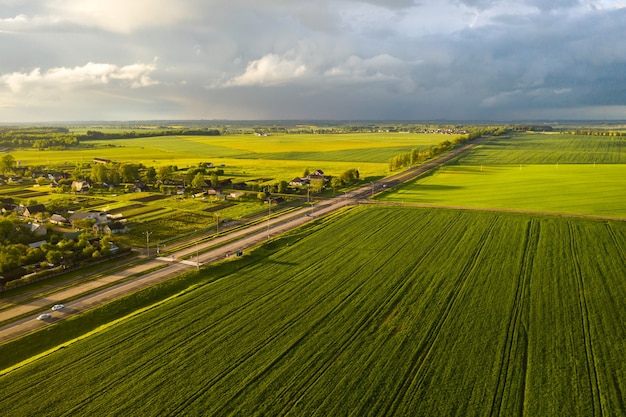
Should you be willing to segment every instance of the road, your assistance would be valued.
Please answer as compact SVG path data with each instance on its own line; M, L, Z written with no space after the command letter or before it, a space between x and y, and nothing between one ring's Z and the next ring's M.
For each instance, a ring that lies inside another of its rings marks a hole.
M313 206L303 208L277 216L251 226L222 235L208 241L200 241L196 244L172 253L167 257L149 259L128 269L107 275L92 281L85 282L0 311L0 322L5 322L30 313L34 314L0 327L0 344L39 329L70 316L179 275L183 272L248 249L274 236L296 228L318 217L324 216L347 205L355 204L381 190L393 187L424 174L446 163L452 159L484 142L488 138L479 138L467 144L428 162L354 190L347 192L342 196L321 200ZM36 316L45 308L58 303L64 304L64 309L57 311L48 311L52 316L46 320L35 320ZM129 279L132 275L138 277ZM63 300L74 299L68 302Z

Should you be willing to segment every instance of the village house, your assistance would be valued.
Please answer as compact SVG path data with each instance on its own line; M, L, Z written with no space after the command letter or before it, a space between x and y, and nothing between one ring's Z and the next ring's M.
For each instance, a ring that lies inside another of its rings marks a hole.
M3 213L11 211L15 211L16 206L13 199L11 198L0 198L0 211Z
M128 233L130 230L126 225L126 224L120 221L116 221L111 223L95 224L93 228L94 233L102 233L108 235Z
M238 199L244 196L246 194L243 192L239 191L237 192L231 192L228 196L228 198L234 199Z
M295 178L289 182L289 185L295 187L300 187L308 185L310 181L309 182L309 178L302 178L298 177L296 178Z
M72 191L77 192L87 192L90 190L91 186L90 182L86 180L79 180L77 181L73 181L71 185L71 187Z
M35 236L39 237L46 236L47 234L47 229L43 224L35 223L29 223L25 225L24 224L24 228L30 232Z
M93 220L96 225L105 224L109 221L106 212L91 211L87 212L76 212L72 214L68 219L74 228L78 221L85 220Z
M64 217L58 214L52 214L48 220L50 223L58 225L64 225L67 223L67 219Z
M25 206L21 214L25 217L31 218L35 217L35 215L39 213L44 214L46 211L45 206L42 204L35 204L33 205Z

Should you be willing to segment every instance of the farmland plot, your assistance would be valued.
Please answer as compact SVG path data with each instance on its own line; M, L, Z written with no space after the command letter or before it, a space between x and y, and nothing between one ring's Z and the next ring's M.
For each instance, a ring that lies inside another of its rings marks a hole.
M626 149L626 141L621 138L563 135L527 134L516 134L509 137L499 137L493 138L428 176L415 180L379 197L387 201L466 207L591 215L626 219L626 207L624 203L624 190L626 186L626 152L622 152L622 148Z
M104 410L115 415L458 415L613 415L624 409L622 394L626 389L626 366L624 362L626 330L622 320L626 305L625 223L619 222L448 210L360 208L248 268L210 283L0 377L0 400L5 415L96 415Z

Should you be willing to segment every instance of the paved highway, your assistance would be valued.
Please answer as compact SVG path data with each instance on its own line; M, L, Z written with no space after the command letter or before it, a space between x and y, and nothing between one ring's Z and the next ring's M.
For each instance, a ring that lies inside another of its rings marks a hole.
M89 282L82 283L0 311L0 322L5 322L32 312L32 316L14 321L0 328L0 343L13 339L44 327L57 321L178 275L183 272L248 249L274 236L298 227L310 221L314 218L324 216L347 205L355 204L386 188L390 188L417 177L444 164L464 152L484 142L487 138L479 138L474 141L426 163L351 191L337 197L321 200L313 206L303 208L271 218L266 221L222 235L208 241L200 241L196 244L170 254L166 257L147 260L126 270L110 274ZM44 307L59 303L64 304L65 308L59 311L47 311L52 316L45 320L35 320ZM128 279L136 274L137 278ZM70 298L74 301L64 302ZM79 295L89 293L83 297Z

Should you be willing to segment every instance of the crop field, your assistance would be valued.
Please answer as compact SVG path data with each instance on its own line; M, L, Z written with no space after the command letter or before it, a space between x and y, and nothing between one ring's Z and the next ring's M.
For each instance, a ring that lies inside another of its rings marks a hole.
M413 182L380 197L384 201L405 202L483 208L490 208L604 216L626 218L626 165L568 165L560 164L556 165L523 165L521 169L517 166L498 166L480 167L459 165L447 166L431 175Z
M619 138L561 135L518 134L508 138L494 138L461 157L454 163L392 191L379 196L381 200L398 202L499 209L590 215L609 217L626 218L625 194L626 186L626 164L613 162L622 159L621 147L626 143Z
M589 136L583 135L523 133L525 134L515 134L509 137L497 137L493 138L472 152L465 155L458 160L458 165L475 165L542 164L626 164L626 138L622 137Z
M358 168L363 177L386 175L388 171L388 159L399 153L409 151L414 148L427 148L450 138L444 135L429 134L374 133L353 134L301 134L265 136L243 135L208 136L170 136L130 139L119 139L104 141L86 141L84 149L50 150L19 149L12 152L13 157L25 165L47 166L62 165L73 165L77 162L90 163L94 157L104 158L119 162L142 163L147 166L175 165L181 168L197 165L202 162L227 165L225 177L234 175L239 181L259 177L271 177L277 181L290 180L305 170L322 169L330 175L338 175L349 169Z
M302 235L302 239L234 274L215 280L208 276L206 284L0 376L0 402L6 416L43 415L96 415L105 410L112 415L408 415L565 415L569 416L616 415L625 409L623 394L626 390L626 328L623 321L626 299L626 222L440 209L362 207Z

